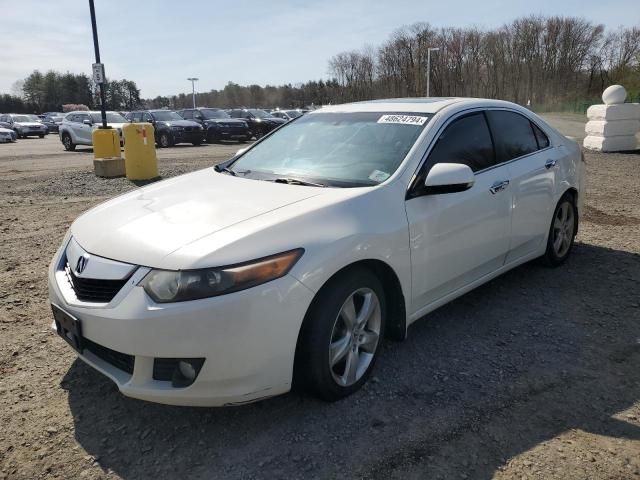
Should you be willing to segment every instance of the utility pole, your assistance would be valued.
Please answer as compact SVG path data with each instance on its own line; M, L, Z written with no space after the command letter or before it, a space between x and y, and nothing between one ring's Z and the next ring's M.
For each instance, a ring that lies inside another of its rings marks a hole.
M105 93L104 86L105 80L104 65L101 63L95 13L94 0L89 0L90 13L92 26L93 39L95 54L95 64L93 64L93 79L99 86L101 105L101 112L102 124L101 128L105 129L109 128L107 122L105 104Z
M434 51L438 51L441 49L438 47L429 47L428 49L427 62L427 76L426 93L426 97L430 97L430 81L431 61L431 52Z
M194 110L196 108L195 89L195 81L198 81L199 79L195 77L191 77L186 79L189 81L191 81L192 85L192 94L193 106Z

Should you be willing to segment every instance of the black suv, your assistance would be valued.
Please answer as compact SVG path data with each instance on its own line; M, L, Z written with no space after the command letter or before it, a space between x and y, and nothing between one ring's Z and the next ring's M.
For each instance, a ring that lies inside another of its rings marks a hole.
M191 143L194 145L200 145L204 140L204 130L198 123L185 120L175 112L167 110L147 110L145 111L133 111L128 113L125 118L131 122L147 122L153 124L155 131L155 141L157 145L164 148L180 143Z
M192 120L201 124L206 131L206 139L208 143L216 143L222 140L236 140L243 142L250 140L252 135L245 121L231 118L224 110L213 108L198 108L194 109L186 109L176 112L185 119Z
M276 117L275 117L263 110L259 109L231 109L226 112L233 118L242 119L247 122L252 136L259 138L285 123L287 121Z

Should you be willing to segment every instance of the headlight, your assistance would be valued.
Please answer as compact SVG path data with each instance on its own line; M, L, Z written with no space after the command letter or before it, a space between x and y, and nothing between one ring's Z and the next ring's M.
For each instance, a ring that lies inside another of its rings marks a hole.
M161 270L153 270L146 275L139 284L152 299L158 303L178 302L206 298L234 292L246 289L280 278L288 273L303 253L304 249L297 249L245 263L226 267L196 270L175 271Z

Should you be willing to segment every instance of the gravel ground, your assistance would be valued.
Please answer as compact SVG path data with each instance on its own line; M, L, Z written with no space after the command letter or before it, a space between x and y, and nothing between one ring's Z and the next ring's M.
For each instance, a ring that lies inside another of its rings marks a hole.
M551 270L535 263L524 265L449 304L412 325L407 342L385 344L371 381L357 395L329 405L297 392L245 407L214 409L168 407L125 398L109 380L77 360L66 344L50 332L51 315L46 296L46 268L69 224L78 214L100 201L136 186L124 179L103 180L93 177L89 153L64 153L54 138L0 145L0 449L0 479L73 478L216 478L527 479L640 479L640 154L587 154L589 181L586 209L574 253L565 266ZM161 176L168 177L215 163L231 155L237 145L159 150ZM561 129L564 118L549 116ZM47 141L52 154L43 154Z

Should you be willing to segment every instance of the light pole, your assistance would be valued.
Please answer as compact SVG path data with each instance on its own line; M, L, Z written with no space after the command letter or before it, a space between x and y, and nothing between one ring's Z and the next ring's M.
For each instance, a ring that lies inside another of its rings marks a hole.
M90 14L92 26L93 42L94 43L95 63L93 67L93 74L94 80L98 84L99 88L101 104L101 116L102 124L101 128L105 129L109 128L107 124L105 101L105 94L104 83L106 80L104 77L104 67L101 63L98 38L94 4L94 0L89 0Z
M187 80L192 82L192 94L193 106L194 110L196 108L195 89L195 81L198 81L199 79L195 77L189 77L191 78L187 78Z
M441 49L438 47L430 47L428 48L427 61L427 78L426 93L426 97L430 97L430 80L431 60L431 52L434 51L438 51Z

